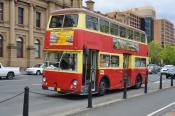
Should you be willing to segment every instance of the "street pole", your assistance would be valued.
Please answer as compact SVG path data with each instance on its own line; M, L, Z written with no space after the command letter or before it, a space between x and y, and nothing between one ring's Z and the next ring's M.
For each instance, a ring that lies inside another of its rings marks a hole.
M173 75L171 75L171 88L173 85Z
M88 94L88 108L92 108L92 82L91 77L89 81Z
M147 93L147 87L148 81L148 77L146 77L145 80L145 84L144 93Z
M160 75L160 85L159 89L162 89L162 72Z
M24 90L24 97L23 110L23 116L28 116L29 108L29 87L25 87Z

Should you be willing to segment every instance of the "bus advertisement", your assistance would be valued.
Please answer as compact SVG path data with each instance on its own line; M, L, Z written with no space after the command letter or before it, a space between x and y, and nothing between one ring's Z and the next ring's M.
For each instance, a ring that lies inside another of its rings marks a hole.
M92 92L100 95L104 95L107 90L120 89L124 88L124 77L127 78L127 87L131 87L140 88L143 83L144 85L145 80L148 76L147 63L148 65L148 48L146 36L145 32L127 25L120 23L101 14L81 8L68 8L70 9L65 9L54 11L51 15L48 23L45 40L44 47L46 54L45 62L48 67L44 69L43 75L42 88L46 90L55 91L61 93L67 93L72 92L73 94L84 95L88 94L88 84L91 80L92 84Z

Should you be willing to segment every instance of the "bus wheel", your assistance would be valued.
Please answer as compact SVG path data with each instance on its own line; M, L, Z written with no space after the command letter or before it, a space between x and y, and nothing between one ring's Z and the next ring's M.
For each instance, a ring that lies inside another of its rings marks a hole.
M102 79L99 86L99 95L101 96L105 95L106 91L106 83L105 79Z
M135 83L135 89L137 89L141 88L142 82L142 80L140 76L137 76Z

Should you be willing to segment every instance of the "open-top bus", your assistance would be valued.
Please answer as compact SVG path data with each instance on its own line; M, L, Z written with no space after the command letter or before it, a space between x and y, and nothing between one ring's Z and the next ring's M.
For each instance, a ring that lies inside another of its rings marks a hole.
M146 36L144 32L140 30L124 24L120 23L101 14L95 12L80 8L72 8L68 9L64 9L55 11L51 14L47 28L44 48L46 52L46 63L48 66L44 71L43 76L42 89L49 90L59 92L70 92L81 95L86 95L88 90L88 84L91 79L92 85L92 93L98 93L103 96L108 88L110 90L115 89L122 89L124 86L124 78L127 78L127 87L131 87L140 88L143 83L145 83L145 79L148 75L147 67L148 59L148 49Z

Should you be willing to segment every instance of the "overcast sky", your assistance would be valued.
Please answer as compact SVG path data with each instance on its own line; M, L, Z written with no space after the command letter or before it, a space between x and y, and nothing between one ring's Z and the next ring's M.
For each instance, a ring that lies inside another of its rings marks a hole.
M156 10L156 17L160 19L163 18L165 18L169 20L174 23L175 26L175 0L93 0L95 3L95 10L104 13L112 11L121 10L119 11L126 10L132 8L147 6L151 6L155 8ZM83 5L85 6L85 1L88 1L86 0L82 0L84 1Z

